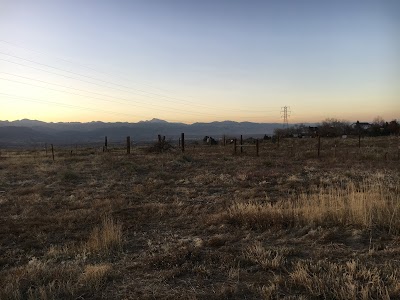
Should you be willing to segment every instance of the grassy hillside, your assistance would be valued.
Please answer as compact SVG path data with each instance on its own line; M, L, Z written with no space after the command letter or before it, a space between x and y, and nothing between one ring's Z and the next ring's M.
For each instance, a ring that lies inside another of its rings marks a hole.
M104 153L97 149L83 148L55 149L55 161L42 150L1 150L0 158L0 299L325 299L397 299L400 294L400 182L399 137L363 139L358 149L358 139L321 139L321 156L317 158L317 139L285 139L276 144L269 141L260 144L260 157L255 157L255 148L247 147L233 155L233 145L219 146L187 145L185 153L176 148L160 153L149 152L147 148L132 148L129 156L124 149L113 148Z

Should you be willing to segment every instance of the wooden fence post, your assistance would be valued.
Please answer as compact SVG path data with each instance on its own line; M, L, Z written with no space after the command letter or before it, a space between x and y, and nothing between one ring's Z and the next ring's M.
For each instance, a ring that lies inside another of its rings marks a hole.
M223 145L226 146L226 137L224 134L223 139Z
M185 146L184 133L181 133L181 147L183 153L185 150Z
M237 145L237 140L238 139L234 138L234 151L235 155L236 153L237 149L236 151Z
M130 145L131 147L130 140L130 136L127 136L126 140L127 146L127 154L130 154L130 147L131 149Z
M54 152L54 148L52 143L51 146L52 156L53 162L55 159Z
M46 157L48 153L47 148L47 143L45 143L45 149Z
M105 136L105 146L104 144L105 150L107 150L108 144L107 136Z
M243 147L242 149L243 141L243 137L241 134L240 139L240 152L243 153Z
M259 156L259 139L256 139L256 155Z

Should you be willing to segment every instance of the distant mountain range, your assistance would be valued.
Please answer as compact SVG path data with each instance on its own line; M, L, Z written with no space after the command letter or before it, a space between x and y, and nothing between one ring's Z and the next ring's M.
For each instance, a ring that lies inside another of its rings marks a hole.
M45 143L51 143L61 145L102 143L106 135L110 144L115 143L123 143L128 135L135 142L150 142L156 140L158 134L165 136L167 140L177 140L182 132L185 133L185 139L199 139L205 136L210 136L217 139L224 135L231 137L242 135L246 137L261 137L266 134L271 135L275 128L282 128L282 123L260 123L227 121L219 122L186 124L182 123L172 123L158 119L154 119L147 121L141 121L137 123L119 122L112 123L98 122L78 123L80 122L68 122L50 123L34 120L23 119L15 121L0 121L0 147L6 147L32 145L39 145Z

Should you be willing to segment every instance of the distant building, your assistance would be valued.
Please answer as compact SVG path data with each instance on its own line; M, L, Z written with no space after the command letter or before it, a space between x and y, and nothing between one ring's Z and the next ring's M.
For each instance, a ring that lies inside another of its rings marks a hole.
M361 122L357 121L357 122L351 124L351 127L355 129L367 130L371 128L372 124L371 124L367 122Z

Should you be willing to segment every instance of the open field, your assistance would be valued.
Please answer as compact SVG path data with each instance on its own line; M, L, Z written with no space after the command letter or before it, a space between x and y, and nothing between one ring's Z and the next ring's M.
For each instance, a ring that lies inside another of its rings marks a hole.
M243 154L233 155L233 145L220 146L187 145L185 153L176 148L162 153L147 152L147 148L132 148L129 156L124 149L115 148L106 153L90 148L55 149L55 161L42 150L2 150L0 156L0 299L400 299L400 166L398 137L362 139L360 150L357 139L323 139L319 158L316 149L317 139L284 139L278 145L268 141L260 143L260 157L255 157L255 148L246 147Z

